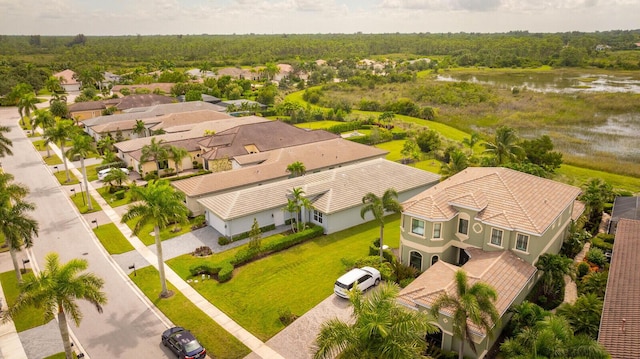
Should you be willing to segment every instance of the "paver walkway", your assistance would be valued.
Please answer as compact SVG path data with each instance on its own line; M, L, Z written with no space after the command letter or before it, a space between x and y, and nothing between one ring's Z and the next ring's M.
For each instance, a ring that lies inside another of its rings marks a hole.
M167 280L187 298L231 334L239 340L251 350L262 358L276 359L285 358L239 325L229 317L209 302L171 269L163 263ZM104 213L111 222L115 224L142 258L156 269L158 269L157 257L138 237L134 235L129 227L125 224L121 222L121 215L111 208L95 189L90 182L88 192L102 208ZM69 163L69 168L80 181L82 181L82 174L73 163ZM51 146L53 151L60 157L62 157L60 149L56 146Z

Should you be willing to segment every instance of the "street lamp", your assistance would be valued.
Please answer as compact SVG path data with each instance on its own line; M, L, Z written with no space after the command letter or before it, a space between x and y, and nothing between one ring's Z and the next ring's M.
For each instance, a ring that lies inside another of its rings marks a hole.
M26 263L28 263L31 261L28 259L22 259L23 267L23 273L26 273Z

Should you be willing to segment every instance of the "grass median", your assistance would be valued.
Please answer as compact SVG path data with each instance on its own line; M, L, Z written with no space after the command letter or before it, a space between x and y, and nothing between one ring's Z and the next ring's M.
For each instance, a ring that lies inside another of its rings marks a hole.
M134 250L134 248L131 244L120 231L117 226L113 223L106 223L108 224L103 224L94 229L93 230L105 249L112 255L125 253Z
M27 306L16 315L13 318L14 324L18 333L30 329L46 324L47 322L43 320L44 314L44 310L33 306ZM0 281L1 281L4 294L4 299L7 306L13 305L20 292L15 272L12 270L4 273L0 273ZM26 274L22 274L24 279L29 277L34 275L30 270Z

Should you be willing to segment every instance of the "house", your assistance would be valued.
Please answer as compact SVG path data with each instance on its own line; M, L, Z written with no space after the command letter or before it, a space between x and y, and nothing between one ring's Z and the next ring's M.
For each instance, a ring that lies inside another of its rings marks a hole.
M201 94L201 101L210 103L215 104L220 103L222 100L218 98L210 95L205 94ZM184 95L180 95L176 97L176 100L180 102L186 102L186 96Z
M599 331L598 342L604 346L610 354L612 359L637 358L640 351L640 271L636 268L640 258L640 220L621 218L617 224L613 249Z
M498 310L503 317L510 305L522 301L537 279L534 265L541 254L559 252L571 221L577 219L584 210L584 205L576 200L580 193L579 188L505 168L477 167L467 169L404 202L401 227L400 250L400 261L425 272L416 281L399 292L400 302L415 310L428 310L438 292L455 290L453 273L460 268L466 271L472 282L481 280L493 285L498 292ZM458 342L452 336L451 321L441 316L437 324L442 333L436 342L441 344L444 350L457 350ZM478 357L483 357L498 336L477 331L473 338L480 351ZM494 329L496 335L502 330L501 326ZM474 356L470 350L465 355Z
M53 76L60 79L62 88L68 93L75 92L79 92L82 84L76 78L76 73L70 69L66 69L62 71L54 74Z
M286 169L288 165L297 161L302 162L308 175L374 159L383 158L389 152L347 140L338 137L324 141L305 143L253 154L237 155L229 166L232 169L172 182L173 187L185 194L187 207L196 215L204 213L204 208L198 201L203 198L218 194L267 184L284 180L290 178L291 174Z
M138 90L142 90L150 92L158 92L162 94L170 94L172 87L176 84L172 83L153 83L149 84L145 84L125 85L116 85L112 88L112 92L121 92L122 89L127 88L131 93L135 93L137 89Z
M622 219L627 219L640 220L640 197L616 197L614 202L610 219L608 225L607 233L611 234L615 234L616 232L617 223Z
M228 112L230 107L235 110L231 112L238 112L247 110L258 110L256 111L266 110L268 106L255 101L244 99L240 99L236 100L227 100L219 102L218 105L225 107Z
M144 120L148 133L161 129L168 133L161 135L141 137L126 141L115 143L117 156L125 163L143 176L157 169L155 162L141 162L142 148L150 143L153 138L158 142L163 140L163 144L183 148L189 152L189 158L184 158L180 166L181 170L188 170L193 168L193 161L202 163L200 142L211 136L210 133L214 133L245 124L268 121L264 118L253 116L238 118L232 116L215 119L210 118L206 121L195 121L189 122L189 113L165 115L168 117L177 116L182 118L175 121L169 121L151 122L156 119ZM163 163L161 168L175 168L175 164ZM224 115L225 114L216 112L216 114ZM195 111L199 112L210 112L208 111Z
M340 136L321 130L310 131L293 126L280 121L265 121L232 128L217 133L213 136L201 142L203 163L205 169L216 171L220 162L229 162L230 166L223 166L224 168L233 167L233 161L235 157L266 152L281 148L334 139Z
M260 78L260 74L254 71L233 67L228 67L217 70L217 78L225 76L229 76L236 79L242 79L257 80Z
M404 200L438 183L439 176L422 170L383 159L373 160L283 180L267 184L211 196L203 198L198 201L205 209L205 217L208 224L226 236L233 236L250 230L255 217L260 226L274 225L281 226L294 214L287 213L282 209L287 205L292 189L300 187L304 192L304 196L311 202L313 209L303 211L302 216L304 222L311 222L324 228L325 234L333 233L362 223L372 219L371 215L363 220L360 216L362 199L367 193L372 192L380 196L389 188L394 188L398 193L399 200Z
M143 94L141 95L132 95L119 98L96 101L80 102L69 105L69 111L72 117L77 121L82 122L87 119L97 117L102 115L102 111L110 107L116 114L133 108L146 107L162 104L167 104L176 102L174 98L153 94Z

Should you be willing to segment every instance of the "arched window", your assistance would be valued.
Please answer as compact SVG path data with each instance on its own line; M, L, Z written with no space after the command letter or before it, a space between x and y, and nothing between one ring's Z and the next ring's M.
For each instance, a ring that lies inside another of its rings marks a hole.
M432 265L434 265L437 261L438 263L439 257L440 256L435 255L433 257L432 255L431 264Z
M422 270L422 254L418 252L414 251L413 251L411 252L410 253L410 258L409 265L419 270Z

